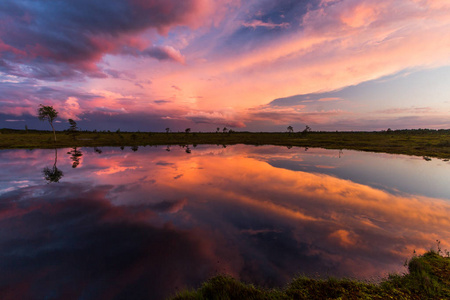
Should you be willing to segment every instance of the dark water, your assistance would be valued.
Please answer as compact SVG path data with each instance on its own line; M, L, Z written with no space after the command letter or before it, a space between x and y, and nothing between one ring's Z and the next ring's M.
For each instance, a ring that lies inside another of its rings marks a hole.
M450 249L450 163L439 160L426 161L417 157L332 150L272 147L240 146L223 148L215 146L139 148L66 149L50 150L0 150L0 299L162 299L185 287L198 287L201 282L216 274L226 273L248 282L271 287L285 285L296 273L318 276L346 276L376 280L390 272L404 272L403 263L415 250L420 253L435 245L435 240L440 239L442 248Z

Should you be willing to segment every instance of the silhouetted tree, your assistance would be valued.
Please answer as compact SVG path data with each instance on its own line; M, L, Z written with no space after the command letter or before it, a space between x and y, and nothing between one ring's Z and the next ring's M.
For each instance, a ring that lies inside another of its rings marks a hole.
M311 132L311 128L307 125L306 125L305 129L301 132L306 133Z
M133 146L132 145L131 150L134 152L138 151L139 147L137 146Z
M55 149L55 159L54 164L52 168L46 167L42 170L43 176L44 174L44 179L46 180L48 184L51 183L57 183L64 175L62 171L58 169L56 165L57 163L57 149Z
M228 130L225 126L223 129L223 133L226 133Z
M217 134L220 130L220 128L218 126L216 132Z
M293 131L293 127L292 126L288 126L287 129L289 134L291 134Z
M191 130L191 128L186 128L185 131L186 134L189 134Z
M69 130L72 131L78 131L77 123L72 119L68 119L68 121L70 125L70 126Z
M165 130L167 134L168 133L170 132L170 128L166 128Z
M68 119L69 125L70 123L69 132L72 136L75 141L77 134L78 136L79 128L77 127L77 123L72 119Z
M41 104L39 106L38 112L38 116L39 120L43 121L48 120L48 121L52 128L54 135L54 140L56 143L56 135L55 130L53 125L53 121L55 120L58 115L58 112L51 106L45 106Z

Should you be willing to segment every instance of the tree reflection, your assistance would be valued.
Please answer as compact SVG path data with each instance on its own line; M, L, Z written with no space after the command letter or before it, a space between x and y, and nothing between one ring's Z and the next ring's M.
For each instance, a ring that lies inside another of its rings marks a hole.
M60 179L64 176L63 172L59 169L58 169L56 165L57 163L57 150L55 147L55 158L54 162L53 167L45 167L42 171L44 178L47 182L48 184L54 182L59 182Z
M99 154L101 154L103 151L100 149L96 147L94 147L94 151Z
M72 161L72 168L76 168L80 163L80 160L83 155L81 151L76 148L78 147L75 147L71 149L72 150L66 153L71 155L70 158Z

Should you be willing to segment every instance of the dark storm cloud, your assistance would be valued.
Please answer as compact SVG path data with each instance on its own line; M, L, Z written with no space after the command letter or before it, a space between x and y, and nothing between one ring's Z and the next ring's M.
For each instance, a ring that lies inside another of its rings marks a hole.
M16 0L5 0L0 3L0 52L3 59L0 63L1 70L19 76L34 77L47 80L57 80L61 78L74 77L82 73L94 77L104 76L97 68L96 64L105 53L122 53L124 48L133 49L138 49L142 47L141 43L132 38L137 34L152 27L160 32L166 32L170 27L178 25L189 25L199 20L194 20L194 15L200 8L200 0L177 1L173 0L120 0L116 1L100 0L96 1L86 0L46 1ZM143 51L142 54L161 59L170 59L179 61L181 56L177 52L165 47L152 47ZM22 69L18 64L25 65Z

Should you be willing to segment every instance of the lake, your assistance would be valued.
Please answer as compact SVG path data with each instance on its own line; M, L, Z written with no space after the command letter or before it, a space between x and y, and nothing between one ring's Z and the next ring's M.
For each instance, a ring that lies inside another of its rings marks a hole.
M392 272L405 273L404 262L416 252L422 253L436 246L436 240L440 240L442 249L450 249L450 162L437 159L427 161L420 157L351 151L278 147L274 146L194 146L57 149L33 150L0 150L0 299L162 299L185 287L195 288L212 276L225 273L245 281L268 287L284 286L296 275L303 274L316 277L338 276L377 281Z

